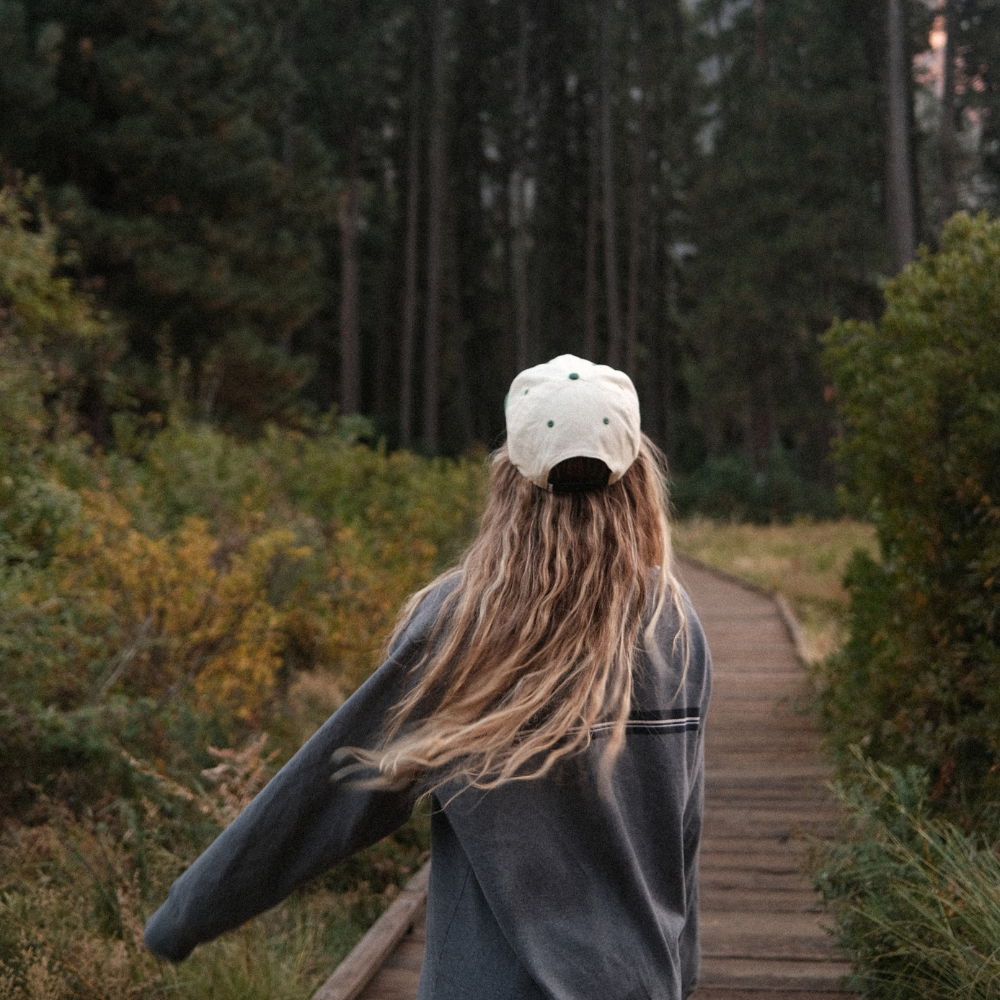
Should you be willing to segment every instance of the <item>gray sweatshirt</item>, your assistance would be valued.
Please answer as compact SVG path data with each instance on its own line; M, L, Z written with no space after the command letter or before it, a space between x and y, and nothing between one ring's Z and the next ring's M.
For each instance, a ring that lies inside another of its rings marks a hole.
M670 668L664 672L642 654L625 747L615 765L610 794L597 792L597 769L604 740L598 727L588 751L560 763L543 779L511 782L491 791L444 789L433 802L431 879L428 900L426 946L418 1000L676 1000L694 989L699 966L697 866L703 804L704 722L710 691L710 657L700 623L688 603L690 658L683 685L675 698L682 672L683 642L674 650L677 619L666 610L657 626L656 642ZM419 661L452 581L429 593L381 666L313 736L171 888L168 898L146 924L144 942L153 953L180 962L192 949L277 904L299 885L399 827L411 814L416 793L363 790L330 780L332 754L342 746L375 746L386 714L405 692L407 670Z

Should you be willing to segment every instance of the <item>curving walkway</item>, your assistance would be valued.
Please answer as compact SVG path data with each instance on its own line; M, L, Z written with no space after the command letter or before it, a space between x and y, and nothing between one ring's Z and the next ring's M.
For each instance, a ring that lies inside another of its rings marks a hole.
M795 712L791 704L802 691L805 676L774 599L685 561L679 571L706 630L714 664L714 687L706 734L706 810L701 860L702 979L691 1000L844 1000L837 986L850 967L837 957L823 923L818 898L801 870L804 846L797 834L808 832L824 835L832 832L836 808L823 783L828 773L811 720ZM423 871L323 986L313 1000L415 1000L423 951Z
M701 857L702 978L695 1000L759 1000L771 996L785 1000L831 1000L849 966L835 957L832 940L824 929L818 897L801 871L804 848L796 833L831 834L836 818L835 803L823 784L829 775L811 719L795 712L791 703L803 692L804 674L774 599L686 562L679 572L706 630L713 659L714 685L706 732L706 810Z

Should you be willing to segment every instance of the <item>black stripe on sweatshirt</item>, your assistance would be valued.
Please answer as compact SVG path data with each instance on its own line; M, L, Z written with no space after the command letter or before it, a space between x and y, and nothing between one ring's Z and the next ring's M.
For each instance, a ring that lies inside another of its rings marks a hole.
M690 707L670 709L632 710L626 725L626 734L631 735L651 735L698 730L700 723L700 708ZM608 721L593 725L590 730L593 736L608 735L614 726L614 722Z

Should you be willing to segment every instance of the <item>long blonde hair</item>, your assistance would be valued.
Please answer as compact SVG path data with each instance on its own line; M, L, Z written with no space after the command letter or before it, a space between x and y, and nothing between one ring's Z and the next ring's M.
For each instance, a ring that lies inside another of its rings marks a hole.
M587 748L595 722L610 723L610 735L601 761L602 785L624 744L641 633L649 656L665 667L652 635L668 599L674 604L680 626L675 645L686 630L685 610L673 572L663 456L644 434L638 457L619 481L596 491L563 495L539 489L517 471L503 446L492 457L491 484L478 535L457 566L408 599L386 648L402 633L422 599L441 582L455 576L458 581L444 602L422 660L413 667L415 682L389 715L381 745L374 749L351 748L340 753L358 762L337 772L339 776L376 766L381 775L364 783L398 788L417 781L429 792L455 779L483 790L516 779L539 778L558 760ZM653 609L643 630L642 621L650 598ZM415 708L431 705L429 713L415 713Z

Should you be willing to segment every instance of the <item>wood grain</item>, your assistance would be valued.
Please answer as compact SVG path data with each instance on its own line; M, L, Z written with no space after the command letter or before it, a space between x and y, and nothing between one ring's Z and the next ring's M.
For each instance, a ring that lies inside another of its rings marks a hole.
M825 836L833 833L837 811L825 784L830 776L813 722L793 706L807 702L801 636L790 610L759 589L744 587L701 566L683 563L679 572L704 626L713 658L714 685L706 732L706 808L701 858L702 976L692 1000L829 1000L840 995L840 980L851 970L837 953L819 900L803 870L806 834Z
M392 962L400 944L416 923L423 924L430 870L429 862L424 865L315 994L312 1000L356 1000L377 973L389 971L390 967L402 973L401 979L408 983L414 974L419 978L422 944L415 962L411 961L408 965ZM380 993L388 1000L389 996L416 996L415 985L411 993Z

